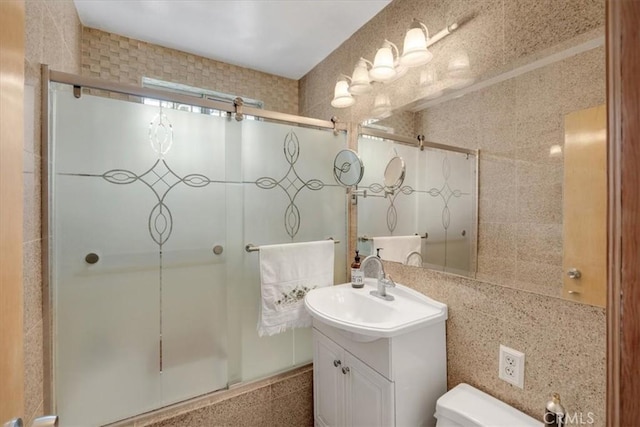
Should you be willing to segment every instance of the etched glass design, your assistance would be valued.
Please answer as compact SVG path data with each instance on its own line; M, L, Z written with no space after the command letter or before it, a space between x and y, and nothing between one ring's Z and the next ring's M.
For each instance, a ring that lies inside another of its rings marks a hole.
M77 100L66 86L54 85L52 92L51 190L52 200L52 286L55 296L55 383L58 411L63 425L102 425L225 387L232 382L253 380L312 360L310 329L298 329L261 340L256 333L259 298L258 254L244 252L245 243L266 244L334 238L346 242L346 207L344 190L332 180L332 159L346 144L346 135L254 120L239 123L222 117L86 95ZM336 245L336 282L344 282L346 277L344 245ZM87 253L96 253L100 260L94 264L84 262ZM222 253L213 253L215 246L223 247Z
M285 124L250 121L242 121L242 180L244 184L244 234L247 242L259 245L322 240L331 237L346 242L346 200L344 188L335 182L333 175L333 162L336 154L346 146L346 136L343 132L335 136L331 130L320 130L297 127ZM275 336L259 338L255 332L258 315L253 305L249 310L245 310L238 320L245 332L242 336L243 361L242 362L243 378L259 378L290 366L293 357L295 366L312 360L311 328L296 329ZM246 303L259 300L260 290L255 284L259 282L258 256L249 256L245 264L244 291L243 298ZM335 283L343 283L345 276L346 245L339 244L335 246ZM261 354L261 363L255 363L255 354Z

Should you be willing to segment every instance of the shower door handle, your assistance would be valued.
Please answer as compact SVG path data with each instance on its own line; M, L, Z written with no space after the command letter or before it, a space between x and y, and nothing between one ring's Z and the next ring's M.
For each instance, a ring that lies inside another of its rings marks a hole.
M23 420L20 418L17 418L13 419L4 423L3 426L4 427L23 427Z
M33 420L31 427L58 427L58 416L52 415L48 415L50 416L45 416L39 417ZM24 421L20 418L15 418L3 424L3 427L24 427Z

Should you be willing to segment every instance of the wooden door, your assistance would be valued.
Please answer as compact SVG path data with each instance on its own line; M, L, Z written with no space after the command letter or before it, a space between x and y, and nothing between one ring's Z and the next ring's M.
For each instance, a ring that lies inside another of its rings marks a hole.
M16 417L23 417L24 385L23 346L22 223L22 168L24 105L24 0L1 0L0 5L0 347L0 425Z
M564 284L563 296L569 299L602 307L606 306L607 284L607 148L606 106L600 106L574 112L565 116L564 179L564 201L563 206L564 227L564 248L563 252ZM570 273L572 269L579 271L580 277L571 277Z
M633 0L607 0L607 95L610 151L609 157L610 208L609 213L609 287L607 313L607 427L637 426L640 419L640 298L640 170L640 77L640 32L637 27L640 20L640 2Z

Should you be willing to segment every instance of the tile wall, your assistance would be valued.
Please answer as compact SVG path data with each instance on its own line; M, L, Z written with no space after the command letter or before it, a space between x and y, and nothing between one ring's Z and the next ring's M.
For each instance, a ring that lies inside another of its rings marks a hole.
M313 372L311 364L297 369L262 380L240 386L224 392L216 393L198 398L157 411L107 426L108 427L173 427L196 426L253 427L298 427L313 426Z
M141 85L142 76L221 92L263 101L265 109L292 114L298 114L298 82L293 80L205 58L187 53L91 28L84 27L82 37L82 75L136 85Z
M406 284L436 300L446 303L448 307L447 334L448 388L464 382L489 393L536 418L540 418L544 413L544 406L551 392L559 392L567 411L573 416L576 412L586 422L591 412L595 426L604 426L606 422L605 404L606 362L605 358L606 340L606 319L604 309L549 297L530 292L498 286L466 278L393 263L386 263L386 270L397 282ZM524 390L498 379L498 350L500 344L522 351L526 360Z
M25 0L25 7L25 130L24 153L24 280L25 386L25 425L30 425L34 418L43 414L48 397L44 391L44 378L48 373L44 363L45 356L43 342L43 335L48 325L44 322L42 298L43 294L43 274L41 262L41 255L48 242L47 236L42 236L41 201L41 156L40 137L41 109L40 96L41 87L40 64L49 64L53 69L73 73L80 73L81 25L72 0Z
M605 103L605 52L602 46L483 90L437 105L411 118L405 113L379 122L408 137L423 133L429 141L481 149L480 171L478 280L472 280L389 263L387 270L397 280L449 305L450 313L447 334L449 388L465 381L507 402L533 416L539 417L551 392L559 391L570 413L580 413L586 422L591 411L596 425L605 425L605 309L560 300L562 281L562 158L550 156L550 146L564 144L563 117L569 112ZM373 94L357 98L356 106L340 111L329 106L338 74L350 74L359 56L371 59L385 37L402 47L402 37L413 17L423 20L433 33L461 17L472 16L459 30L431 47L437 73L443 77L450 54L466 50L478 81L583 42L604 36L604 0L551 0L547 1L455 0L439 1L395 0L300 81L300 114L321 118L333 115L357 122L369 118L376 93L389 93L395 108L412 102L424 95L419 86L420 72L411 70L406 76L388 85L375 84ZM498 379L498 344L508 345L527 354L525 387L522 391Z

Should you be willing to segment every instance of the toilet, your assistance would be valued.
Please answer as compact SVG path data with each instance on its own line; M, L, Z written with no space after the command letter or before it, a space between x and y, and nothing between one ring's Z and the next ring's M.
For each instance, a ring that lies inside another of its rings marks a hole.
M458 385L446 393L437 400L435 416L437 420L436 427L544 427L543 423L523 413L501 401L465 383Z

